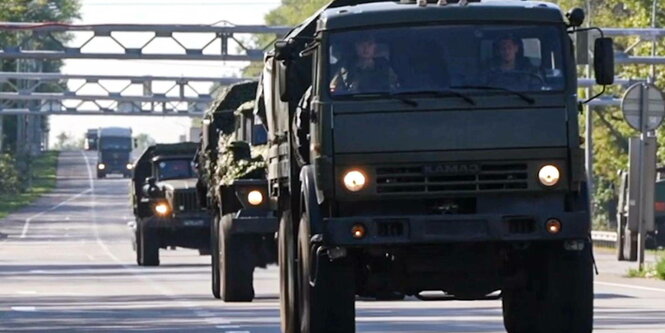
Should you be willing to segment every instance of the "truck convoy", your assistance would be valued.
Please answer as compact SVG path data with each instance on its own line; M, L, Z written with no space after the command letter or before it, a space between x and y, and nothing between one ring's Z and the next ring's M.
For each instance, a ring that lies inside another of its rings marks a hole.
M504 324L509 333L577 333L593 331L593 261L590 233L589 201L579 137L575 54L571 35L583 32L584 11L576 8L564 16L555 4L531 1L388 1L336 0L296 27L266 57L253 109L267 129L266 180L249 175L256 188L221 193L223 186L209 178L202 178L209 207L218 207L216 221L250 207L252 190L261 208L269 206L279 220L277 233L282 331L286 333L355 332L355 295L404 294L424 300L444 299L473 300L502 297ZM246 160L253 144L239 134L219 148L211 148L232 124L224 125L222 114L207 115L208 146L202 146L210 164L226 152ZM612 39L599 37L594 44L594 66L597 84L613 83ZM220 263L232 253L220 248ZM232 274L235 266L221 267Z
M210 253L209 242L210 218L199 204L196 191L196 172L193 166L193 162L197 147L197 143L180 143L178 144L159 144L148 147L137 160L130 185L131 198L135 221L131 226L133 230L133 242L136 253L137 264L141 266L159 266L159 249L174 246L198 249L201 254Z
M276 262L276 251L275 234L278 222L271 209L268 200L265 160L266 137L264 128L256 122L254 114L257 82L253 81L230 86L206 113L203 123L202 137L198 157L199 179L199 196L213 219L211 226L212 272L212 292L214 296L228 302L244 302L254 299L253 274L255 267L264 267L268 264Z
M97 163L97 178L104 178L110 174L120 174L127 178L131 177L133 165L131 162L131 153L134 148L131 128L112 127L98 128L97 143L98 158Z

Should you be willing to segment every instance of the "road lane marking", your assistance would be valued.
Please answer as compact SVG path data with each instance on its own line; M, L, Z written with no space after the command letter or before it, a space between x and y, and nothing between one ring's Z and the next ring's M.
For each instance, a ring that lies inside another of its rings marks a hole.
M41 216L46 213L53 211L73 200L74 200L91 191L91 189L87 189L75 195L74 195L52 207L48 209L27 218L25 221L24 226L20 238L25 238L28 232L31 221Z
M600 285L617 287L647 291L652 291L665 293L665 289L660 288L646 287L638 286L623 284L616 283L604 282L595 281L594 283Z
M172 300L198 317L205 319L209 322L214 320L218 324L231 324L230 321L222 319L224 322L216 321L220 318L213 318L214 314L204 311L194 309L198 307L195 303L188 301L184 301L180 299L170 290L162 286L150 278L144 275L137 271L136 267L125 264L122 260L112 253L110 249L100 236L97 218L96 207L96 196L92 172L88 158L83 151L80 151L84 158L87 170L91 197L91 216L96 242L110 258L136 278L144 282L167 298ZM242 332L250 333L248 330Z
M11 310L19 312L33 312L37 310L36 307L32 306L13 306L12 305Z

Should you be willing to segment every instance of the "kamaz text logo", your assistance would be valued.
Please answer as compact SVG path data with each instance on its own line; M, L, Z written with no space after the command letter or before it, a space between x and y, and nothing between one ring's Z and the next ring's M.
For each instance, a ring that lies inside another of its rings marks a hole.
M427 175L437 175L468 174L476 174L480 172L480 166L477 164L439 164L437 165L427 165L423 167L423 172Z

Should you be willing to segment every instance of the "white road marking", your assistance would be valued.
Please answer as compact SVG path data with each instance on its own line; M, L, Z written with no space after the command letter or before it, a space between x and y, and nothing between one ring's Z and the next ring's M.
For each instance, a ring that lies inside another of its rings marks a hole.
M37 310L36 307L32 306L13 306L12 305L11 310L19 312L33 312Z
M91 191L91 189L87 189L75 195L74 195L63 201L55 205L48 209L27 218L25 221L24 226L20 238L25 238L28 232L31 221L46 213L50 212L57 209L62 206L69 202L74 200L87 193Z
M216 326L216 328L221 329L236 329L240 328L240 326L234 325L220 325Z
M30 290L28 291L17 291L18 294L28 295L37 294L37 292L35 291Z
M631 289L648 291L652 291L665 293L665 289L660 288L646 287L638 286L623 284L616 283L602 282L597 281L593 283L600 285L618 287Z
M136 272L136 267L131 267L126 264L114 254L111 251L104 241L100 237L95 206L96 206L96 196L90 163L88 158L82 150L81 153L84 158L88 174L88 178L91 194L91 215L96 242L111 259L128 271L136 278L146 283L155 290L159 292L163 295L177 303L182 307L189 310L198 317L205 319L209 321L217 318L209 318L214 314L206 312L194 310L197 306L195 303L181 300L171 291L155 282L155 281L144 275L139 272ZM230 321L225 321L224 324L230 324ZM250 333L248 330L246 333Z

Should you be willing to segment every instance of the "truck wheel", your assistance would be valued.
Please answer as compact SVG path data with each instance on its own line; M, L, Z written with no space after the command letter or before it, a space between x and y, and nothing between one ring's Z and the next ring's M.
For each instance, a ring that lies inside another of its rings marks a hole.
M285 210L282 214L279 227L278 236L278 260L280 279L280 311L281 333L299 333L297 311L298 311L296 303L297 298L294 294L296 285L295 256L295 244L291 212L290 210Z
M624 217L619 217L617 221L617 238L616 245L617 259L618 261L622 261L626 260L624 255L625 233L625 228Z
M303 213L299 226L298 239L298 280L300 332L315 333L355 333L355 285L353 267L350 263L349 258L341 258L331 261L325 251L318 251L322 248L311 242L310 224L307 214Z
M219 215L215 214L213 222L211 226L211 240L210 238L211 254L212 288L212 292L213 296L217 299L221 299L220 289L220 285L219 246L218 242L219 228Z
M530 256L525 263L524 276L527 283L517 288L508 288L503 291L503 303L504 325L509 333L591 333L593 328L593 267L590 242L584 242L585 248L580 251L566 251L561 243L550 244L538 248L530 249Z
M141 251L139 252L141 257L139 265L144 266L157 266L160 264L159 259L159 243L158 238L155 231L151 230L145 226L145 223L139 223L140 233L140 247Z
M221 298L226 302L250 302L254 299L253 278L253 272L255 265L254 255L256 255L253 251L255 237L250 235L231 234L231 225L234 214L227 214L222 217L221 221L219 237L219 244L220 288Z
M623 246L624 260L629 261L637 261L638 233L625 229L624 234L624 242Z
M136 259L137 265L142 266L143 266L142 255L142 242L140 232L140 227L137 226L137 227L134 233L135 233L135 247Z

